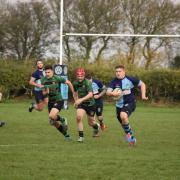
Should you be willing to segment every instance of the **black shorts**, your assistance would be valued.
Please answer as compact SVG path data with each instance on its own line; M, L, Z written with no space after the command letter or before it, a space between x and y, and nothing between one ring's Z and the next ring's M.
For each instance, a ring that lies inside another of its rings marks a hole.
M122 121L120 117L120 112L126 112L128 114L128 118L130 116L133 111L134 111L136 107L136 103L134 102L126 104L121 108L117 107L116 108L116 114L117 118L121 123Z
M42 92L43 91L37 91L33 90L33 95L34 93L36 103L38 104L43 101L44 101L45 98L47 98L47 96L44 96Z
M87 115L93 117L95 114L96 110L96 106L95 105L91 106L86 106L88 105L79 104L81 105L78 105L77 109L81 109L85 110L85 111Z
M103 108L103 103L96 103L96 115L98 116L102 116Z
M64 103L64 101L58 101L56 102L48 102L48 111L50 112L52 108L55 108L59 110L60 112L63 107Z

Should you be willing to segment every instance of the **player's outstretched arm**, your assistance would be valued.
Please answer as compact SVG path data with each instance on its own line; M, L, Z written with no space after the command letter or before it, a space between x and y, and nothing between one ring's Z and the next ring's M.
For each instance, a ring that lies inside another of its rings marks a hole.
M43 86L43 85L35 83L35 78L33 77L31 77L29 83L30 85L40 88L44 87Z
M100 92L99 97L101 97L105 95L107 90L106 86L104 85L102 89L103 89L101 93Z
M148 100L148 97L146 95L146 87L145 83L141 81L140 87L141 91L141 96L142 100Z
M73 95L74 100L75 102L76 96L75 98L75 93L74 88L71 82L72 81L66 80L65 85L66 83L69 87Z

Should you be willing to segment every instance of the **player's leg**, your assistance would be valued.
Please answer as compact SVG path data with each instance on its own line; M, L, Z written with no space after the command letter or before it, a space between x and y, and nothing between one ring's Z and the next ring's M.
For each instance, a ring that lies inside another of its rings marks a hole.
M93 129L93 137L99 137L100 126L99 123L97 123L95 119L95 115L96 107L94 106L89 106L91 107L87 107L86 110L87 115L88 119L88 123L90 127L91 126Z
M79 135L78 142L83 142L84 140L84 136L83 123L83 119L85 112L85 110L83 108L79 107L77 109L76 116L77 126Z
M46 97L44 97L43 93L42 95L42 91L35 91L33 92L34 94L36 103L35 101L35 103L31 103L30 107L29 108L29 112L32 112L33 110L34 109L38 111L42 111L44 107L47 103L48 102L48 98Z
M56 127L58 131L62 133L64 135L65 139L70 139L70 135L68 133L67 128L68 130L67 126L67 123L64 123L64 124L61 122L63 118L64 120L65 118L62 117L58 115L58 114L62 108L63 106L63 100L62 102L58 102L54 104L49 103L48 105L49 113L50 124ZM68 122L66 120L64 121Z
M126 135L126 139L129 143L130 144L135 144L136 140L134 136L129 122L129 118L130 114L134 111L135 107L135 104L133 103L131 104L129 104L125 106L120 109L117 108L117 112L118 118L124 131Z
M44 106L48 105L48 97L44 96L43 101Z
M100 104L96 104L96 115L98 120L100 124L101 130L104 131L107 127L104 122L103 115L102 116L103 108L103 104L102 103Z

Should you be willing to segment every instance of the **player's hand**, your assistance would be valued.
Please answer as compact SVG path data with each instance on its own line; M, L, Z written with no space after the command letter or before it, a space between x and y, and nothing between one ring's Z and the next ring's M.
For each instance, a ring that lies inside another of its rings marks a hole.
M112 94L114 97L120 96L121 94L121 92L119 91L113 91Z
M74 106L77 106L82 103L82 99L77 99L74 104L76 105Z
M47 88L43 90L43 95L45 95L49 94L49 88Z
M94 99L97 99L101 97L97 94L98 95L94 95Z
M142 96L142 100L148 100L148 97L144 96Z
M43 86L45 85L37 84L36 87L41 88L45 87Z
M78 106L74 103L74 108L76 108L76 110Z

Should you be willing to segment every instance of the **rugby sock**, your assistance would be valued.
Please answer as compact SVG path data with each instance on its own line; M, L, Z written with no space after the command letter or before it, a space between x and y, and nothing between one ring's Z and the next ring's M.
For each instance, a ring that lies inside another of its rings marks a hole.
M83 131L79 131L79 137L84 137L84 132Z
M58 114L57 117L56 121L60 121L60 116Z
M129 123L127 124L122 124L122 128L123 128L125 133L128 134L128 133L132 135L132 131L130 126Z
M100 125L101 125L105 124L103 122L103 120L99 120Z
M57 116L57 121L61 121L59 122L64 123L65 119L65 118L58 115Z
M65 136L67 136L67 134L68 136L67 131L66 132L61 124L57 129L59 130L57 131L59 131Z
M99 127L97 123L92 126L94 129L98 129Z

